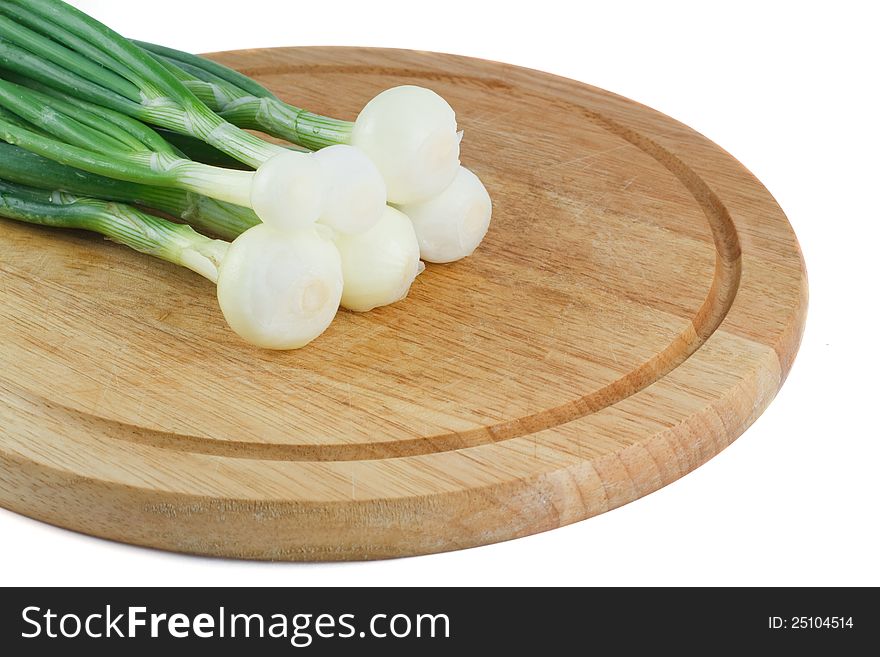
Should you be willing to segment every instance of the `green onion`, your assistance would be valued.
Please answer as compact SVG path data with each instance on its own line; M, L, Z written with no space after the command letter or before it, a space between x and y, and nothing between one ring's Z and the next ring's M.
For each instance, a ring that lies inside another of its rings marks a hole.
M212 61L187 53L155 44L139 41L132 42L150 52L158 60L166 63L170 70L176 69L184 75L179 78L190 89L202 98L207 105L225 119L240 127L259 130L271 135L314 150L332 145L349 143L355 123L319 115L283 102L254 80L234 70Z
M479 178L458 163L461 136L452 107L432 90L408 85L384 90L367 103L354 122L321 116L286 103L248 77L216 63L172 49L129 41L61 0L0 0L0 216L40 225L91 230L142 252L185 266L216 282L219 305L230 327L251 344L285 350L305 345L326 329L339 306L362 312L403 299L426 261L449 262L471 253L487 233L492 204ZM258 129L297 145L288 147L265 141L245 130ZM187 222L183 224L150 214L154 211Z
M337 249L315 227L282 234L264 223L247 230L231 243L206 237L187 226L156 217L123 204L34 189L0 180L0 216L28 223L57 228L75 228L96 232L133 249L188 268L216 283L219 305L229 326L244 339L257 346L273 349L300 348L322 333L332 321L340 302L343 284L340 258Z
M410 203L428 199L444 190L457 174L460 135L452 109L438 94L420 87L404 86L385 90L367 104L354 122L325 117L285 103L250 78L210 60L159 45L137 41L137 44L170 67L176 67L178 78L191 89L198 89L209 106L230 122L242 127L260 130L274 136L311 148L320 148L332 144L351 144L365 151L379 168L385 180L389 200L395 203Z
M46 197L57 197L62 193L93 197L131 203L156 209L183 220L198 230L232 240L260 222L251 211L187 192L109 179L59 164L12 145L0 143L0 180L46 189ZM405 297L420 268L419 247L412 225L402 213L387 207L380 221L369 230L356 234L335 233L331 236L340 253L344 284L341 306L352 310L363 311L395 302Z
M323 116L284 103L261 85L226 67L183 52L151 44L133 43L60 0L0 0L0 64L39 83L121 113L198 139L259 170L247 201L232 201L253 208L262 219L282 229L306 225L317 219L343 232L362 232L380 220L385 195L396 207L423 215L444 208L458 212L445 222L417 222L416 229L421 244L441 242L444 248L426 250L430 261L447 262L471 253L473 238L484 234L474 219L486 205L483 185L458 186L457 201L449 204L447 191L455 179L474 177L459 166L459 138L454 112L440 96L427 89L407 85L383 91L366 105L353 123ZM255 128L310 148L353 145L368 155L370 161L354 152L336 153L318 165L241 130ZM472 195L463 203L461 193L468 188ZM77 145L72 135L62 135L72 145ZM444 191L448 201L435 202ZM430 209L416 212L423 203Z
M460 166L452 183L439 194L424 201L396 206L411 219L418 239L422 259L435 263L449 263L471 255L482 241L486 234L491 220L492 204L488 193L479 178L467 168Z
M148 122L197 137L250 165L256 167L277 154L280 148L232 126L212 112L200 101L170 72L141 50L102 24L60 0L2 0L0 10L8 19L0 22L0 33L10 54L18 55L21 59L13 69L24 75L32 74L24 65L37 60L42 63L44 83L100 105L110 102L109 107Z
M183 135L158 127L155 132L159 134L164 140L189 159L203 163L230 169L250 170L250 168L202 141L187 135Z
M0 216L51 227L83 229L99 233L134 250L185 266L215 282L219 274L219 265L228 247L227 243L200 235L189 226L175 223L139 211L131 207L121 204L34 189L0 180Z
M420 141L416 135L430 133L430 121L437 120L438 143L443 143L443 123L447 114L430 92L414 87L400 87L383 92L369 104L354 123L319 116L283 102L262 86L240 73L205 58L154 44L135 41L174 71L188 87L200 90L209 105L229 121L243 127L256 129L310 148L320 148L330 143L354 143L373 156L385 178L390 201L413 220L423 260L445 264L470 255L486 235L491 217L491 200L483 184L472 171L457 165L457 140L455 149L456 163L436 154L444 148L430 146L431 137ZM430 160L441 162L438 174L430 164L418 164L425 153L432 153ZM413 143L422 144L419 153L406 150ZM431 180L447 181L445 186ZM422 110L415 111L420 102Z
M87 125L83 120L66 113L67 107L52 96L0 79L0 106L6 111L0 118L0 139L61 163L104 176L141 184L176 188L194 192L239 205L248 206L251 201L251 189L256 173L229 170L202 164L174 155L170 146L160 151L154 150L141 143L137 149L126 150L126 145L108 136L113 124L106 122L104 133ZM96 109L92 114L92 125L100 121L101 116ZM16 114L17 120L8 120L8 114Z
M153 186L113 179L93 174L49 160L16 146L0 142L0 180L46 190L50 192L64 192L75 195L129 203L151 208L181 219L203 231L228 240L233 239L249 228L260 223L255 214L247 209L183 190Z
M346 153L341 164L332 162L335 153L328 150L306 156L281 148L283 154L254 172L227 169L198 163L176 154L176 150L151 130L149 144L138 141L137 132L132 129L127 136L134 142L126 143L117 129L124 121L103 120L108 111L81 100L75 101L0 79L0 105L6 112L0 119L0 139L61 163L100 175L146 185L177 188L253 209L264 220L271 215L275 227L295 229L309 225L326 209L334 213L337 226L344 230L348 220L362 218L359 209L367 204L384 208L384 194L376 192L375 180L364 180L362 165L366 157L354 149ZM344 165L355 160L355 173L346 181L340 180L341 191L331 194L337 187L336 183L348 170ZM291 180L284 179L293 169L301 172ZM9 113L18 117L13 121L7 120ZM139 123L140 133L149 128ZM377 178L379 174L373 168L372 175ZM284 164L288 156L293 162ZM164 145L157 151L159 141Z
M357 234L340 234L336 236L335 243L341 256L344 284L341 305L349 310L364 312L377 307L394 303L406 297L413 282L425 266L421 263L418 241L412 225L405 215L389 206L377 224L368 230Z
M262 219L284 230L305 226L319 219L341 230L365 230L378 221L385 203L385 185L371 161L353 151L341 172L333 166L263 140L235 126L214 113L181 80L182 73L168 67L103 24L59 0L1 0L0 16L0 63L5 68L83 100L201 140L244 163L257 168L252 190L239 187L234 191L239 200L225 199L253 208ZM342 195L352 197L341 206L354 215L336 216L335 207L326 207L324 202ZM334 156L334 164L345 158Z

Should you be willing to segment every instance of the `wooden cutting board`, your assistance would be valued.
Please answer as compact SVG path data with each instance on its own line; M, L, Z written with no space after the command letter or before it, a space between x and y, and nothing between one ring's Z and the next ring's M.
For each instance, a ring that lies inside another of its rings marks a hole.
M341 312L325 335L303 350L279 353L251 349L226 328L211 284L194 274L88 235L0 222L0 505L49 523L120 541L192 553L278 560L368 559L435 552L491 543L559 527L618 507L670 483L721 451L761 414L784 380L800 342L807 304L806 272L794 233L772 196L739 162L693 130L642 105L577 82L498 63L424 52L339 48L298 48L222 53L215 58L257 78L285 99L323 113L350 118L381 88L409 83L431 87L451 101L465 134L462 161L482 177L494 200L493 224L476 255L453 265L430 265L404 302L366 314Z

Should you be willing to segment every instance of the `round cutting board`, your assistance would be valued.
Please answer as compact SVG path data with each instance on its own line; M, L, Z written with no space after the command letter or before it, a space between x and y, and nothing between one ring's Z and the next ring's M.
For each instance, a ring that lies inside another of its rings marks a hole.
M435 552L495 542L559 527L620 506L668 484L717 454L752 423L779 390L798 347L807 306L807 282L798 243L785 216L766 189L730 155L686 126L637 103L571 80L498 63L424 52L341 48L298 48L218 53L216 59L252 75L286 100L319 112L352 119L368 99L387 86L419 83L448 98L464 131L462 161L482 178L494 201L491 232L474 256L451 265L428 265L405 301L363 315L342 311L328 331L304 350L280 353L259 350L242 343L225 325L211 284L192 273L86 234L0 222L0 504L22 514L101 537L177 551L258 559L301 560L367 559Z

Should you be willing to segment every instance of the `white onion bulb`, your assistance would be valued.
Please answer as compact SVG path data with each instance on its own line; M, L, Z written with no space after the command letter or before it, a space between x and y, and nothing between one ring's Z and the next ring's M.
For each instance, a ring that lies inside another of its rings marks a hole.
M377 95L362 110L356 120L351 137L351 144L363 150L374 162L384 178L389 201L396 203L409 203L422 200L437 194L450 184L459 165L459 135L454 112L444 99L430 89L408 85L391 88Z
M482 241L488 229L491 218L492 204L488 193L478 177L465 167L460 167L453 181L443 192L425 201L397 206L410 218L417 235L422 259L435 263L445 263L454 261L470 255Z
M251 207L263 222L280 230L295 230L307 227L316 221L324 210L327 187L327 178L322 167L313 154L293 151L286 151L268 159L256 170L251 187Z
M418 242L411 223L403 213L387 206L378 223L367 231L357 234L339 234L335 241L341 257L344 282L341 305L347 309L362 312L403 299L407 294L412 283L422 268L419 258Z
M323 332L331 322L339 306L343 284L340 256L334 244L313 228L281 232L266 224L261 224L247 230L232 242L220 265L217 289L219 304L229 326L242 338L257 346L270 349L292 349L304 346Z
M327 183L324 207L320 218L321 222L341 232L355 233L367 230L378 222L386 205L386 188L384 180L372 160L361 150L355 147L346 145L332 145L312 154L322 167Z

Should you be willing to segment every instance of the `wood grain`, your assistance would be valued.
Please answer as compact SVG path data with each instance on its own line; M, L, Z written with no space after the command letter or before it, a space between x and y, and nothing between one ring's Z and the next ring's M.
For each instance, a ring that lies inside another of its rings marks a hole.
M475 256L450 266L428 266L405 302L366 314L341 312L328 332L306 349L280 354L244 346L224 325L211 284L186 271L86 235L3 222L0 231L0 505L42 520L110 539L185 552L259 559L302 560L370 559L457 549L544 531L615 508L672 482L722 450L761 413L783 383L800 341L808 301L804 264L792 228L767 190L725 151L676 121L626 99L577 82L498 63L424 52L341 48L297 48L220 53L216 58L257 78L285 99L323 113L352 118L368 99L387 86L411 83L432 87L451 101L465 132L462 160L486 182L496 207L490 234Z

